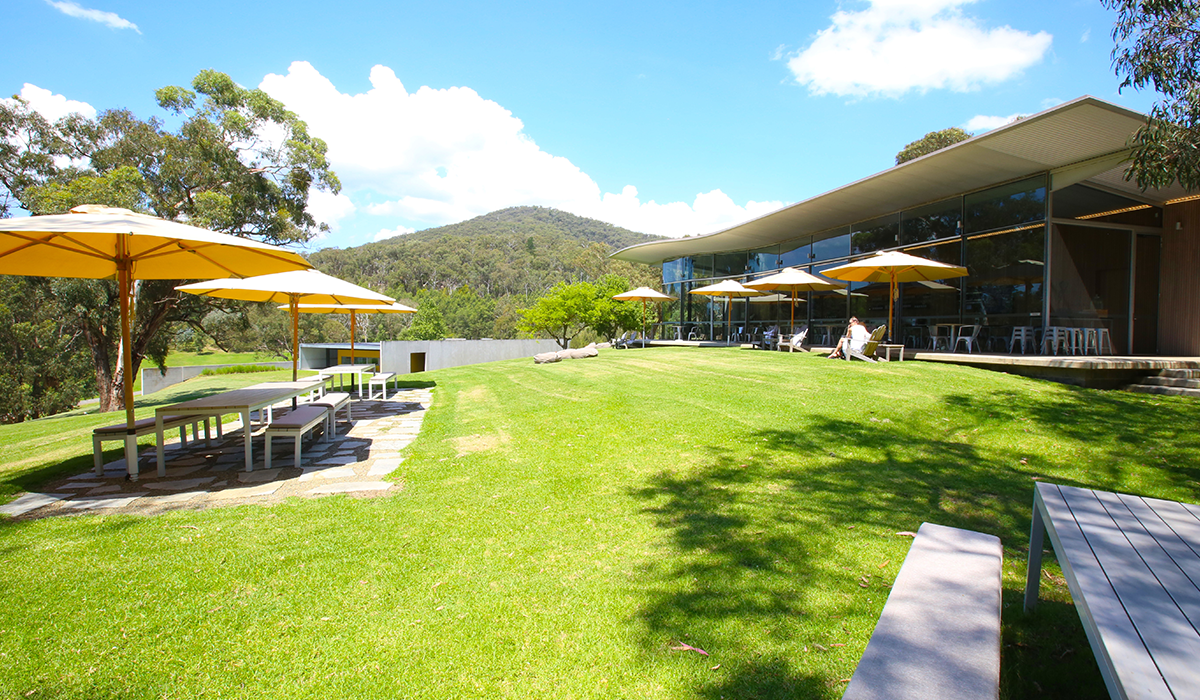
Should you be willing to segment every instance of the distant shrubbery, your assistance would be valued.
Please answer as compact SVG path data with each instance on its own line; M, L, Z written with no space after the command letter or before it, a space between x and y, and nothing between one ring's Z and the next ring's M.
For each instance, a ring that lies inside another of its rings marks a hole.
M209 376L275 371L280 368L270 365L234 365L230 366L206 369L201 372L201 376Z

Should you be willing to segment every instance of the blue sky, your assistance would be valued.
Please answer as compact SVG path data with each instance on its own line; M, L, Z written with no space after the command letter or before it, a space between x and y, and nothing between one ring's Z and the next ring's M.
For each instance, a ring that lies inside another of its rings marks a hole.
M896 151L930 131L957 125L977 132L1087 93L1144 112L1155 96L1119 88L1110 64L1112 14L1096 0L875 0L859 2L721 3L610 2L605 4L422 2L259 2L149 3L109 0L8 0L0 93L23 95L48 115L123 107L144 118L159 115L152 92L165 84L187 85L200 69L225 71L243 86L264 88L300 115L330 146L330 158L344 185L343 194L313 193L313 210L334 229L313 247L357 245L526 203L551 206L659 235L684 235L717 230L891 167Z

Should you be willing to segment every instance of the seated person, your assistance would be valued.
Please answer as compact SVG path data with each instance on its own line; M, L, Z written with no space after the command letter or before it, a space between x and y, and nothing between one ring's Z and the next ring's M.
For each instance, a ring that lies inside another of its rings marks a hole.
M777 341L779 333L779 325L773 325L763 333L761 344L762 349L772 349Z
M847 348L859 353L864 349L871 336L870 332L866 328L856 317L851 317L845 336L840 339L836 348L827 358L831 359L838 358L846 359L847 355Z

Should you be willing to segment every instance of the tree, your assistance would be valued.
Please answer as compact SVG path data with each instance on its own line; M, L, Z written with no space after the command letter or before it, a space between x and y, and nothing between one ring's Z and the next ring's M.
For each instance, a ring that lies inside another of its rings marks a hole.
M1125 177L1144 189L1169 187L1175 181L1189 191L1200 189L1200 4L1193 0L1102 0L1104 6L1117 11L1118 17L1112 32L1115 47L1112 53L1113 65L1118 76L1125 76L1120 89L1131 87L1138 91L1150 86L1164 97L1152 107L1145 126L1133 136L1133 154Z
M595 283L596 295L590 326L597 334L611 340L623 332L641 327L644 304L614 300L613 296L629 290L630 286L628 279L610 274L602 277Z
M568 348L572 339L592 323L597 293L595 286L588 282L579 282L572 284L560 282L531 306L521 311L521 320L518 327L527 333L549 335L564 349Z
M206 70L197 75L190 90L172 85L155 92L159 106L183 120L177 132L167 131L157 117L142 121L126 110L107 110L93 120L74 114L51 124L18 97L0 103L0 211L6 215L14 203L34 214L62 213L79 204L91 203L118 206L227 233L279 243L309 240L319 228L306 207L311 189L340 190L337 178L327 165L325 143L309 134L304 123L261 90L243 89L222 73ZM60 280L52 284L90 350L102 412L116 409L122 404L123 368L118 366L119 323L114 322L117 290L112 282ZM138 283L131 353L135 374L145 356L165 357L167 334L159 334L177 323L199 328L203 317L215 307L214 302L173 291L179 280ZM219 302L218 307L235 312L243 305Z
M952 127L942 130L928 133L924 137L905 146L895 157L896 165L921 157L968 139L974 135L958 127Z
M446 337L446 328L444 319L440 310L435 305L429 305L419 308L409 328L401 333L399 340L440 340Z

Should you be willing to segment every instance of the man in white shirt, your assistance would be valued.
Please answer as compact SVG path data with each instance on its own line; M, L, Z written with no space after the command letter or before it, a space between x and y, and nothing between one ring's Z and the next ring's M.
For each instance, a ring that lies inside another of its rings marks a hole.
M839 342L834 351L828 356L830 359L846 357L847 348L856 352L861 352L865 347L870 338L871 334L861 322L856 317L852 317L849 322L846 334Z

